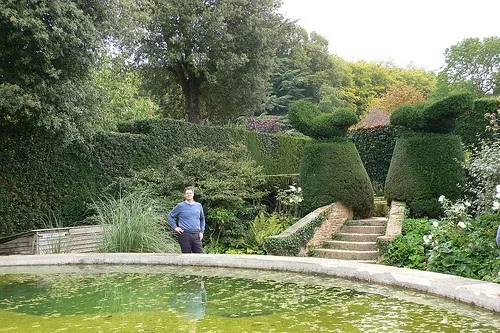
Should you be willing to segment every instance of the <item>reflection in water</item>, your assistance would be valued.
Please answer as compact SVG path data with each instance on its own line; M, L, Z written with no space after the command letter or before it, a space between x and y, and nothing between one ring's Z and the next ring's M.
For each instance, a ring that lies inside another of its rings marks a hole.
M184 276L182 277L177 276L173 278L175 290L172 299L172 303L171 307L179 313L181 313L181 319L189 322L188 328L190 333L196 332L197 325L197 321L205 317L207 302L207 293L204 284L203 277Z
M172 300L172 308L182 314L184 319L196 321L202 319L205 315L207 303L207 294L202 277L182 277L183 281L179 284L174 283L177 289L174 294ZM181 280L181 277L176 277L173 282L177 279Z

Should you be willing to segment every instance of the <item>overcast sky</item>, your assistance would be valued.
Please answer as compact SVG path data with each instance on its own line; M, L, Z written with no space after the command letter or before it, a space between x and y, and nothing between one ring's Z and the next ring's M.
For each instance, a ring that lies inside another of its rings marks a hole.
M447 48L466 38L473 37L483 38L485 37L500 36L500 0L347 0L283 0L282 13L292 20L299 19L298 23L309 32L315 31L329 40L329 51L348 61L366 60L371 61L393 61L397 66L404 67L411 65L428 70L438 70L444 63L444 53Z

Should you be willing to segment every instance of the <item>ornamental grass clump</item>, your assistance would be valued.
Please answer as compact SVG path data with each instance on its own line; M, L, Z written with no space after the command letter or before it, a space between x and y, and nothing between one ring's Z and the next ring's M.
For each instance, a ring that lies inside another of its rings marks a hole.
M102 252L178 252L176 242L171 234L166 231L164 218L149 205L151 201L146 194L139 192L132 192L124 195L120 195L118 199L112 198L102 199L95 203L95 207L98 214L97 217L103 228L103 235Z

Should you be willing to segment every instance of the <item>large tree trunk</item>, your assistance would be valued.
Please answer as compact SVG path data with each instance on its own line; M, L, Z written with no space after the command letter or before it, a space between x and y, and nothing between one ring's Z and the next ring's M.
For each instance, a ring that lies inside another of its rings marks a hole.
M200 87L202 82L203 82L202 78L196 76L196 74L192 72L189 72L187 77L181 85L183 90L185 102L185 117L186 121L193 123L200 124L202 120L199 108L199 99L201 91Z
M185 120L189 122L198 124L201 123L201 117L199 107L199 100L200 90L198 85L194 84L189 84L186 90L184 90L185 108Z

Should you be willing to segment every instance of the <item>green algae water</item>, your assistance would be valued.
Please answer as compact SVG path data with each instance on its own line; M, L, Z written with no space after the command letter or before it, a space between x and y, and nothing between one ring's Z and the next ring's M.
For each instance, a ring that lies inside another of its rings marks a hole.
M500 315L445 299L415 292L330 277L265 271L213 268L158 266L64 266L60 267L14 268L0 275L0 332L250 332L479 332L500 332Z

